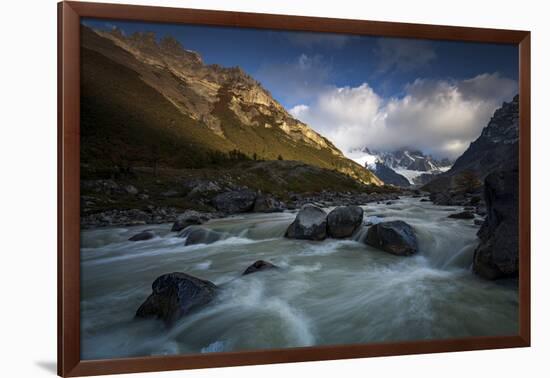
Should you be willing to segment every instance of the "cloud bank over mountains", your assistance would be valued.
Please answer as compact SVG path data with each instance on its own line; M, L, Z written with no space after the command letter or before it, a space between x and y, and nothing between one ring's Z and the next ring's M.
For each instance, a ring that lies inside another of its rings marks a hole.
M378 94L366 83L353 87L339 87L327 85L318 90L316 97L308 104L300 104L289 109L292 115L309 125L332 141L344 152L367 146L372 149L388 151L403 147L415 148L438 157L456 158L478 137L495 110L505 101L510 101L517 92L517 81L500 76L498 73L485 73L465 80L447 80L417 79L404 87L402 96L385 98Z

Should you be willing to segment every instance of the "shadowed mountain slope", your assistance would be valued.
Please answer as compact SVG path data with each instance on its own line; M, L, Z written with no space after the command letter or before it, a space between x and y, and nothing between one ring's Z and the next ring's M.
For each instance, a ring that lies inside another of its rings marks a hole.
M95 31L82 26L81 38L82 42L81 127L82 148L81 157L83 171L96 171L113 167L156 166L178 168L199 168L229 160L255 159L262 160L297 160L317 167L337 170L365 184L383 184L373 173L345 157L332 143L292 116L256 81L239 68L226 68L216 65L205 65L198 54L184 49L175 39L168 37L158 41L152 33L137 33L127 37L117 29L110 32Z

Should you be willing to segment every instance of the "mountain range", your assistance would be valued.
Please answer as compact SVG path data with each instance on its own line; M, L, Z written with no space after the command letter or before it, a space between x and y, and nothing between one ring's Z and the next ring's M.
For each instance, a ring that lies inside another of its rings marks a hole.
M82 25L81 36L81 140L81 162L83 175L117 167L124 169L137 166L160 166L172 168L202 168L230 160L279 160L298 161L317 167L342 173L364 184L405 186L426 184L424 189L432 191L453 187L457 172L472 171L482 179L490 172L503 165L510 164L511 149L517 148L518 97L497 111L478 139L454 163L448 159L437 159L413 148L402 148L391 151L375 151L365 147L345 155L327 139L288 113L262 85L238 67L224 67L214 64L205 64L198 53L186 49L173 37L158 38L154 33L141 32L126 35L118 29L108 31L94 30Z
M387 184L404 187L423 184L432 179L437 175L449 169L453 163L449 158L437 159L418 150L407 148L402 148L391 151L375 151L365 147L354 151L350 153L356 162L363 165L372 171L383 181Z
M293 160L343 173L364 184L383 185L382 181L364 167L349 159L327 139L289 114L262 85L238 67L227 68L214 64L206 65L198 53L186 49L173 37L165 37L159 40L154 33L139 32L128 36L118 29L108 31L94 30L82 25L81 36L81 136L82 140L81 163L83 172L97 172L111 167L158 166L177 168L200 168L226 160Z

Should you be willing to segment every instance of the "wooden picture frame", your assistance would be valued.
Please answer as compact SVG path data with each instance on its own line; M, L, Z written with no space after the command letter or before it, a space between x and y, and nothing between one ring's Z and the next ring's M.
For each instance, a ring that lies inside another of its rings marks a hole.
M521 31L339 19L156 7L75 2L60 2L58 6L58 309L58 375L63 376L78 376L245 365L340 359L500 348L525 347L530 346L530 31ZM519 46L520 140L520 192L519 243L520 247L519 298L519 332L516 336L474 337L460 339L368 344L362 345L344 345L204 354L100 360L81 360L80 353L80 170L79 162L80 82L80 21L81 17L132 20L167 23L179 23L282 30L325 32L393 37L515 44Z

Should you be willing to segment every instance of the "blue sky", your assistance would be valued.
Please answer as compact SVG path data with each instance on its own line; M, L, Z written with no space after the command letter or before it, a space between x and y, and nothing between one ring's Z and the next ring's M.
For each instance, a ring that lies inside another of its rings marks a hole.
M357 148L364 142L375 148L397 148L399 143L386 143L393 138L392 133L381 137L380 130L411 131L415 122L405 125L403 120L414 115L415 109L410 103L413 99L427 110L435 112L444 111L461 114L469 108L478 115L461 120L477 124L461 135L448 129L460 127L460 122L449 125L432 125L424 132L447 130L448 138L434 139L433 143L446 143L446 148L431 148L429 143L419 143L413 139L402 141L438 155L456 156L477 135L497 106L504 100L509 100L517 89L518 65L518 53L516 45L471 43L388 38L317 33L292 32L237 28L125 22L86 19L84 23L94 28L107 29L118 27L128 35L134 32L153 31L160 38L167 35L175 36L186 49L197 51L206 63L240 67L263 84L266 89L293 114L330 138L343 150ZM356 119L348 115L348 110L361 113ZM376 136L381 143L369 142ZM388 118L397 124L387 123ZM327 117L332 124L325 124Z

